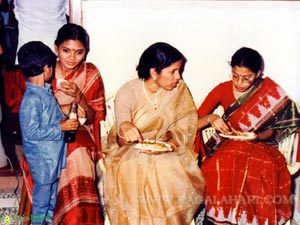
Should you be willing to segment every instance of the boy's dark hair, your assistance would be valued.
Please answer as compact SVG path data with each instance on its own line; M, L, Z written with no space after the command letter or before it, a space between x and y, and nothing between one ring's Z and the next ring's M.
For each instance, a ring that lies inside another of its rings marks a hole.
M55 65L56 59L57 57L51 49L40 41L32 41L25 44L19 49L18 54L18 59L19 65L23 73L26 77L31 77L36 76L44 72L44 66L48 65L50 67L54 67Z

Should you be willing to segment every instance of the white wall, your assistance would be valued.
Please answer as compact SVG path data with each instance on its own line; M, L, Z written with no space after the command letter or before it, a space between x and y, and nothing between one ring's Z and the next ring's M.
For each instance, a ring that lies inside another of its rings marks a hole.
M228 79L230 72L230 68L227 63L235 51L242 46L252 47L259 51L264 57L266 66L265 74L279 83L299 105L300 101L299 75L300 71L300 2L292 1L233 1L157 0L152 1L148 0L87 0L82 2L83 12L83 24L89 32L91 39L91 51L87 60L94 62L99 68L103 77L107 93L115 92L122 84L128 80L136 77L135 67L143 50L153 43L159 41L169 42L184 53L188 60L185 72L183 76L191 91L196 103L205 97L209 90L213 88L217 83Z

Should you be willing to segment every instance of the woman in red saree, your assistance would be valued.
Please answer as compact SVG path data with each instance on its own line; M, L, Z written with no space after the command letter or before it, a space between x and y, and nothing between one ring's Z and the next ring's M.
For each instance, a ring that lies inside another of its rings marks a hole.
M59 59L57 62L55 72L55 78L52 83L54 94L58 102L61 106L65 114L67 114L71 103L74 101L78 103L78 111L79 117L87 117L86 123L77 130L75 143L68 143L67 156L67 166L62 172L59 182L57 201L52 224L81 225L103 224L100 214L100 207L98 194L95 181L95 162L102 157L101 151L100 134L100 121L105 118L105 106L104 85L99 71L93 63L84 62L89 50L89 37L85 30L80 26L73 24L66 24L59 29L55 44L55 48ZM57 79L65 79L58 87L57 84Z
M196 149L199 153L199 163L207 183L206 200L206 213L207 223L218 224L266 224L270 225L283 224L291 217L290 187L291 180L284 158L276 148L276 144L285 137L297 131L300 126L300 117L295 103L291 101L283 90L273 81L269 78L262 78L264 66L263 58L257 51L245 47L240 49L233 55L230 63L232 68L232 80L219 84L210 92L198 110L198 128L201 130L211 125L218 132L204 145L199 134L196 140ZM230 135L235 131L255 132L254 138L249 141L244 141L221 138L219 133ZM222 117L212 113L220 104L226 111Z
M102 154L100 138L100 121L105 118L105 99L103 82L99 71L96 66L91 63L85 62L89 49L89 36L83 27L70 23L61 27L55 41L55 49L59 59L56 63L55 73L55 77L52 83L53 92L64 114L67 115L69 111L71 103L75 101L78 105L78 118L86 118L86 122L79 127L76 134L76 139L74 143L68 143L67 150L67 160L66 167L61 172L55 209L52 224L55 225L103 225L100 207L100 203L95 179L95 164L97 160L102 160ZM31 200L33 183L26 160L22 158L21 165L24 175L26 187L29 199ZM64 79L60 81L58 86L58 79Z

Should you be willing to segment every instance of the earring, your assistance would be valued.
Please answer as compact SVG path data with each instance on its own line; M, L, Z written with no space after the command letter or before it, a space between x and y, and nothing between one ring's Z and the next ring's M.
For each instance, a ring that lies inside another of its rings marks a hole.
M155 82L156 79L157 78L153 76L152 78Z

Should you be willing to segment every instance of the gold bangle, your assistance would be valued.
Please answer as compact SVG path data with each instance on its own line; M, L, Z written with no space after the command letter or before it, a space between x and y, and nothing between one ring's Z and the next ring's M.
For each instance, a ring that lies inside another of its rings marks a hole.
M172 149L175 150L177 149L177 147L174 143L170 142L166 142L171 145Z
M210 125L211 120L210 122L210 116L209 114L206 120Z
M125 139L125 137L120 134L118 129L117 135L122 139Z
M81 102L83 95L83 94L80 90L78 93L80 94L76 94L75 98L78 104ZM79 97L79 101L78 99ZM79 96L78 97L78 95L79 95Z

